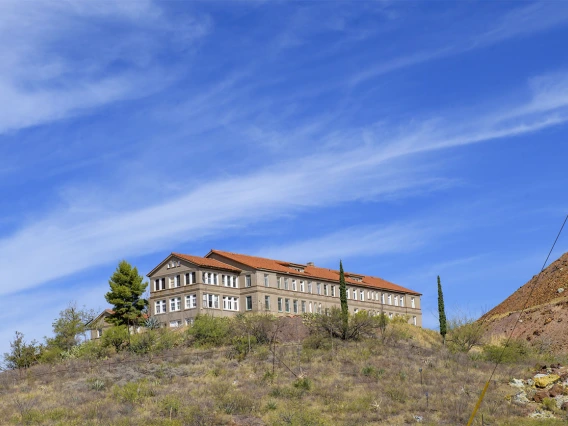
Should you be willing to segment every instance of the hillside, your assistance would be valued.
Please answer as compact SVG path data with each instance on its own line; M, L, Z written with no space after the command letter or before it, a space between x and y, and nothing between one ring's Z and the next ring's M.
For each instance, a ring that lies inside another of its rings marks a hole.
M501 303L480 318L485 322L491 335L502 336L511 331L520 314L524 304L528 301L525 313L515 330L514 337L546 345L555 350L568 351L568 333L566 333L566 324L568 324L568 253L565 253L545 269L540 276L536 275Z
M250 426L273 425L311 426L340 425L452 425L465 423L493 366L492 362L462 353L452 353L441 345L438 333L405 324L390 327L384 339L376 338L353 342L310 337L299 343L277 344L274 357L269 345L258 345L242 359L235 358L235 352L229 347L201 348L181 346L150 355L135 355L122 352L107 359L70 359L56 365L37 365L21 373L14 371L0 373L0 416L2 424L65 425L131 425L196 426L217 425ZM498 371L487 394L475 425L481 424L481 414L487 424L526 426L540 424L526 416L532 412L548 416L547 425L564 424L560 417L554 420L551 412L543 412L535 402L510 403L511 399L519 391L509 385L510 377L529 377L527 367L541 361L531 358Z

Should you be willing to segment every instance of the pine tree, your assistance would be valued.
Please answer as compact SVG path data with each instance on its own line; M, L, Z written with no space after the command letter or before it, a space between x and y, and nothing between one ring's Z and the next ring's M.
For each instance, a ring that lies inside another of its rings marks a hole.
M341 307L342 329L342 338L345 340L347 336L349 320L348 306L347 301L347 293L345 280L343 267L340 259L340 299Z
M111 304L113 312L106 320L118 326L123 325L129 326L140 324L143 320L143 311L148 304L147 300L141 297L147 288L148 283L143 281L143 277L139 275L136 267L133 268L129 263L124 260L119 263L116 270L109 280L109 285L111 289L105 296L107 302Z
M447 327L445 311L443 296L441 282L439 275L437 278L438 286L438 303L439 315L440 333L443 339L444 345L447 331Z

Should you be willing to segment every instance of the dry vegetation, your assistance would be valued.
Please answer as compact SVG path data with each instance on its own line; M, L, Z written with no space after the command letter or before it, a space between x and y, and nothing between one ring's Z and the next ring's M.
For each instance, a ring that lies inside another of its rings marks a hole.
M26 370L0 373L0 424L91 425L402 425L410 424L447 425L465 424L493 365L477 353L454 353L441 346L437 333L404 324L391 324L383 338L370 338L349 342L318 336L307 337L302 344L276 344L276 360L269 344L254 344L250 352L235 351L234 346L198 348L183 330L171 339L173 348L140 355L122 352L107 359L69 359L57 364L38 365ZM511 378L527 376L537 363L543 362L542 356L535 358L526 354L522 358L499 368L475 422L481 426L481 417L487 425L566 425L566 414L559 414L557 420L549 419L544 422L527 418L527 408L510 402L513 391L508 384Z

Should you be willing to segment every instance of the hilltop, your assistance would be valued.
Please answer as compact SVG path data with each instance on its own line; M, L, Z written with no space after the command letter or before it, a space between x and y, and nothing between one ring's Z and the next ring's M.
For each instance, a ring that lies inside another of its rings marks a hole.
M486 325L491 336L503 336L509 333L519 317L525 303L527 303L525 313L515 328L514 337L545 346L552 350L564 352L568 351L568 334L565 327L568 323L568 253L565 253L545 269L540 276L536 275L501 303L480 318Z

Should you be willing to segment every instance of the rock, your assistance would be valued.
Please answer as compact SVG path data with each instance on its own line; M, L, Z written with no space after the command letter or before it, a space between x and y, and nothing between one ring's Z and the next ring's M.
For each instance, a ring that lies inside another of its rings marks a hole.
M553 321L553 318L551 317L549 317L545 320L544 325L546 325Z
M559 293L563 293L564 292L564 288L558 288L557 292Z
M423 417L421 416L415 415L414 418L417 423L419 423L423 421Z
M533 379L527 379L526 382L527 385L532 387L532 385L533 387L535 383Z
M550 396L553 397L559 396L564 394L564 388L563 386L559 384L556 384L548 391Z
M537 392L536 392L533 397L533 400L538 403L542 403L543 399L549 397L549 395L548 391L544 390L542 390Z
M512 401L513 402L518 404L522 404L522 405L526 404L530 402L525 392L523 391L524 392L520 392L513 396Z
M511 386L519 388L523 388L524 386L524 384L522 380L521 379L517 379L513 378L509 384Z
M545 375L543 378L541 374L537 374L534 378L535 382L535 386L539 388L544 388L560 380L560 376L553 374ZM536 377L539 376L541 377Z

